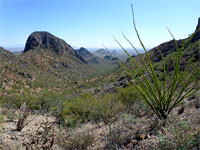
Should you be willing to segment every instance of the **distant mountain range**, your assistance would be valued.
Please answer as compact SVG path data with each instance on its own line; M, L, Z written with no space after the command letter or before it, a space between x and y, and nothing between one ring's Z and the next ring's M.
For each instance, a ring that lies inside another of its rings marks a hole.
M79 48L81 49L76 50L79 55L83 57L83 58L87 63L87 64L100 71L103 71L104 72L108 70L112 70L112 68L114 68L118 66L118 62L115 60L119 58L112 58L114 57L110 56L110 53L104 53L97 55L95 55L95 52L91 52L85 48L83 47Z
M116 57L117 58L113 58L109 52L107 52L103 49L101 49L102 53L100 54L99 52L99 55L96 55L96 52L101 50L98 50L92 53L90 52L85 48L81 47L81 48L77 50L77 53L81 56L82 56L84 60L87 60L85 61L89 64L94 63L98 64L98 63L102 64L100 63L106 64L106 63L108 64L113 63L117 63L116 59L119 59Z
M22 54L24 50L24 47L1 47L9 51L19 55L20 54Z
M106 55L110 55L112 53L110 53L104 49L99 49L95 51L94 52L93 54L100 57L105 57Z
M120 49L116 49L116 50L111 49L110 52L109 52L104 49L93 48L91 51L91 49L87 49L88 53L89 51L92 55L100 57L103 57L107 55L109 56L110 54L115 57L116 57L120 60L123 61L127 60L128 56L124 53L124 51ZM26 47L2 47L5 49L14 53L18 55L23 53L25 48ZM79 48L75 46L72 46L72 48L78 51L79 50L83 48L86 49L86 48L83 47ZM132 55L136 53L131 49L127 49L127 51Z

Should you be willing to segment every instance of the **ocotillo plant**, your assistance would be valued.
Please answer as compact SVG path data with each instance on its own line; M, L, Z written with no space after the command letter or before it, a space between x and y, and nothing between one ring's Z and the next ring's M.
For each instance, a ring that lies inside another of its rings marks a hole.
M130 69L121 62L117 60L125 71L132 79L131 81L135 88L142 96L144 100L150 107L160 120L166 120L173 108L180 104L185 98L190 96L199 89L199 82L194 83L194 75L197 71L199 62L193 71L187 76L181 77L180 72L181 58L185 45L189 43L196 33L194 33L179 47L176 40L172 34L168 28L168 30L172 37L175 43L176 47L176 53L174 70L172 76L169 76L165 59L161 51L160 52L162 57L163 75L163 80L159 82L159 79L157 75L154 67L150 58L150 56L141 39L136 26L134 15L133 6L131 5L132 10L133 22L134 29L136 33L138 39L141 45L144 50L144 55L140 54L139 52L133 45L127 37L123 33L123 35L126 40L132 47L136 52L141 61L141 64L127 52L125 48L121 45L119 41L115 39L116 41L123 50L128 55L130 64L132 65L134 69ZM171 78L172 82L168 83L168 78ZM199 30L196 32L200 31L200 28Z

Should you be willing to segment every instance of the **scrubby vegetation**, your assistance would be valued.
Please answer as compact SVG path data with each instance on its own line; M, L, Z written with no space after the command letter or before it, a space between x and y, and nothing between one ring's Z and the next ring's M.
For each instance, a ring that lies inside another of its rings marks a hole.
M69 136L71 137L65 137L63 136L59 138L59 144L62 148L66 150L70 150L75 149L82 150L86 149L94 143L94 137L95 139L94 135L90 135L89 133L74 133L76 134Z
M73 126L77 123L82 123L90 121L94 121L95 122L100 120L107 124L108 124L115 121L119 114L126 111L135 114L135 116L139 116L139 111L142 111L142 107L147 107L138 99L139 95L135 90L129 90L134 87L129 87L125 89L121 88L120 87L117 94L106 94L102 97L100 98L96 96L92 95L88 93L83 93L78 97L68 100L65 101L63 107L61 114L61 116L64 122L66 122L66 125ZM130 107L134 107L134 111L130 111ZM134 97L130 96L134 95Z
M196 33L199 33L199 29L187 39L178 41L172 36L174 41L169 41L173 48L168 51L160 49L148 52L141 40L137 30L133 15L133 22L135 30L142 47L144 48L145 54L140 54L126 37L124 37L136 51L139 55L133 57L129 55L120 43L116 40L119 45L127 54L129 58L125 63L119 62L124 70L117 69L113 73L105 74L97 73L84 63L87 69L86 71L83 66L72 71L68 70L67 59L54 53L43 50L30 51L22 56L17 56L0 48L1 55L0 56L0 73L1 77L0 82L0 133L5 138L0 138L0 149L41 149L45 150L58 149L75 149L79 150L88 149L106 149L110 150L121 149L189 149L196 150L200 148L200 130L199 126L200 120L199 73L199 58L198 54L199 48L199 40L191 42ZM81 66L84 61L76 60L78 62L72 62L72 66L77 63ZM125 77L122 71L129 75L129 78ZM80 74L82 69L87 75ZM13 146L6 143L14 142ZM75 52L70 47L71 53ZM30 57L34 54L34 58ZM39 61L35 65L35 61ZM95 72L94 76L91 72Z
M200 143L200 132L198 131L193 131L193 130L190 123L187 123L180 121L175 123L173 122L172 124L168 125L168 127L164 129L164 132L159 134L159 140L157 145L157 149L161 149L159 150L166 149L181 149L185 150L190 149L196 150L199 149Z

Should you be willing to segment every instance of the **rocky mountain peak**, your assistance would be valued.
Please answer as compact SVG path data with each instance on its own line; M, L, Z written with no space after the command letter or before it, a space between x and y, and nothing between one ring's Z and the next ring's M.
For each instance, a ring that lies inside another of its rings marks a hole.
M72 47L63 40L55 36L48 32L44 31L35 31L37 32L33 32L28 38L25 46L24 53L31 50L42 49L42 50L54 52L55 54L65 56L70 56L72 55L78 58L84 62L85 62L83 58L78 54L76 52Z

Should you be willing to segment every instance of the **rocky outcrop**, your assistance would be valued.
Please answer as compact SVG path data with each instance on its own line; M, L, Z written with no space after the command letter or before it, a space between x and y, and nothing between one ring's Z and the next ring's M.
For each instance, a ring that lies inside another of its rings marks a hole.
M200 18L198 18L198 24L196 28L196 32L200 27Z
M200 40L200 18L198 18L198 24L196 28L195 32L197 32L194 37L191 41L194 42L198 40L199 38Z
M20 55L23 59L37 67L37 68L56 76L57 79L57 77L65 79L68 81L80 79L87 78L94 75L96 72L93 68L89 66L84 58L80 55L67 43L63 40L55 36L50 33L43 31L41 32L34 32L28 37L25 48L23 54Z
M33 32L28 38L25 46L24 53L29 52L27 51L38 49L42 49L46 51L50 51L55 53L56 54L61 56L65 56L70 57L72 55L76 57L84 62L86 61L78 54L77 53L72 47L63 40L45 31L36 31L38 32Z

